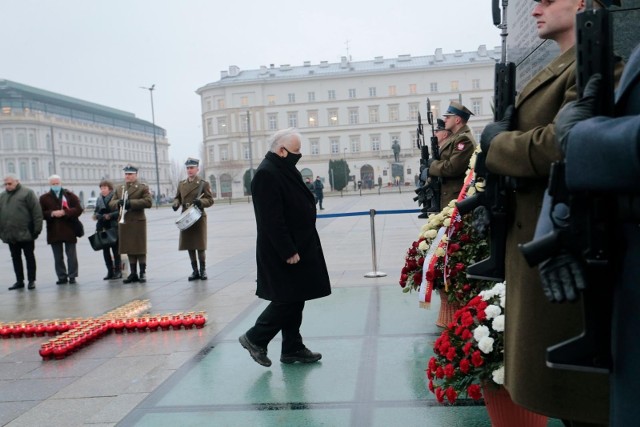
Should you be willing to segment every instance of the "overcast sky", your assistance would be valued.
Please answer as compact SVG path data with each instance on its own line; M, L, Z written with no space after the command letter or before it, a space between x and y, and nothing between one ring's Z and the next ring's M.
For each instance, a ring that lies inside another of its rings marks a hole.
M408 0L382 1L344 0L303 1L299 0L241 1L198 0L1 0L3 41L0 45L0 77L54 92L134 113L139 118L151 121L150 93L138 87L156 85L154 100L156 124L166 129L171 147L170 156L180 162L189 156L198 156L202 138L200 102L195 90L220 78L220 72L235 64L242 69L257 69L262 65L281 64L302 65L305 60L317 65L321 61L337 62L349 53L353 61L370 60L377 56L389 58L404 54L415 56L433 54L436 48L443 48L444 52L476 50L481 43L490 48L500 45L499 30L492 25L490 0L451 0L447 2Z

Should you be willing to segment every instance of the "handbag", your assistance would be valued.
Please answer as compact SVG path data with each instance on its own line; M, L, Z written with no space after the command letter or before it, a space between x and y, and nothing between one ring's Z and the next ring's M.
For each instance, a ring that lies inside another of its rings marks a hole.
M92 235L88 237L88 239L93 249L96 251L112 246L117 242L118 238L118 230L114 228L98 231Z
M76 237L81 237L85 234L83 225L79 218L76 217L72 219L72 225L74 233Z

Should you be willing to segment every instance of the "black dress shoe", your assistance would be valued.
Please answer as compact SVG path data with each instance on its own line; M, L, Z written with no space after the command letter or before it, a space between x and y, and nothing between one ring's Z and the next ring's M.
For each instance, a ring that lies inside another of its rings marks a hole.
M254 344L247 338L246 334L239 337L239 341L244 348L248 350L252 358L259 364L263 366L267 367L271 366L272 362L267 356L267 349L258 346Z
M57 281L56 280L56 285L60 285L67 284L68 282L68 280L66 279L61 279Z
M30 281L32 280L28 281L28 289L31 290L35 289L36 288L35 281Z
M77 283L75 278L70 278L68 283L71 284L75 284Z
M131 273L127 278L122 281L126 284L138 282L140 281L138 275L135 273Z
M308 348L304 347L304 348L296 352L288 354L282 354L280 360L283 363L290 364L295 362L306 363L313 363L319 361L322 357L321 353L316 353L309 350Z
M24 283L23 281L19 281L15 283L10 287L9 286L8 290L13 290L20 289L24 288Z

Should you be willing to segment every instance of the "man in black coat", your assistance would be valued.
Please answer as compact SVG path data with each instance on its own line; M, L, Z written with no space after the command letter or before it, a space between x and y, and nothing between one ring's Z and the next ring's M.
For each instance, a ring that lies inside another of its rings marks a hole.
M257 246L256 250L257 272L257 296L271 302L257 319L255 325L238 339L256 362L264 366L271 366L271 361L267 356L267 345L281 330L282 336L281 363L310 363L319 361L323 355L311 351L303 345L300 329L305 301L330 295L331 291L329 277L318 233L315 227L316 217L315 200L295 166L301 155L301 136L295 128L289 128L277 132L271 139L271 148L257 169L251 184L251 188L257 227Z

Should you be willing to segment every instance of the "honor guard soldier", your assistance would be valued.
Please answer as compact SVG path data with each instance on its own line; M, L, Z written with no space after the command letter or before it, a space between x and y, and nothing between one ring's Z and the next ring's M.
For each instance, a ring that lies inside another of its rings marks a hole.
M114 195L109 203L110 208L120 208L118 233L119 237L119 248L120 254L127 254L130 267L130 275L122 281L126 284L138 282L145 283L146 281L147 228L145 209L152 207L152 197L147 185L138 181L138 169L130 164L123 169L125 176L125 183L116 187ZM138 264L140 268L138 276Z
M201 212L200 218L187 228L180 231L179 246L179 251L188 250L192 268L192 273L188 278L189 281L207 279L206 268L207 228L207 221L206 214L204 209L212 206L214 202L209 183L198 176L199 170L199 159L189 158L185 163L187 174L187 178L179 183L176 195L173 202L173 208L175 212L182 206L182 213L194 206ZM198 261L200 265L198 270Z
M452 101L444 115L444 129L451 134L442 143L439 137L439 160L432 158L429 163L429 175L441 178L441 187L440 206L445 207L451 200L456 199L463 185L466 171L471 157L475 149L475 142L471 130L466 124L473 113L460 103Z

